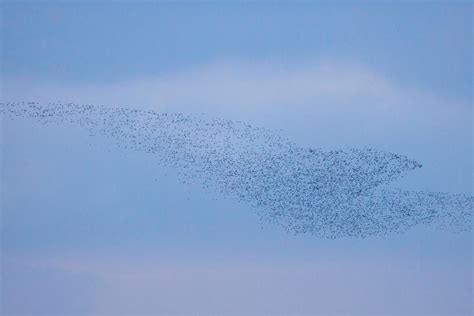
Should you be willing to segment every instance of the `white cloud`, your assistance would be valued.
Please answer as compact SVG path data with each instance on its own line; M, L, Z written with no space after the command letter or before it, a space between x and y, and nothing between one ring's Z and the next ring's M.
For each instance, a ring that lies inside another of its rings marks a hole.
M451 100L433 91L420 91L388 79L382 74L364 65L327 59L315 62L300 62L287 64L272 62L218 62L174 73L113 82L93 83L58 82L46 79L37 80L30 78L3 78L3 100L65 101L98 105L136 107L172 112L207 113L213 116L245 121L274 129L283 129L283 133L302 145L331 148L368 146L401 153L423 162L435 159L442 161L458 160L459 170L449 172L458 174L462 179L470 159L466 155L472 149L472 108L470 104ZM439 163L433 170L441 169ZM470 180L459 180L466 184Z
M249 108L274 109L280 107L295 108L303 105L324 108L322 101L335 100L346 105L354 104L353 100L380 101L377 109L383 109L387 102L405 102L408 97L420 96L420 94L404 90L374 71L361 65L326 60L320 62L292 64L288 65L279 63L220 62L179 72L155 77L148 77L117 82L87 84L83 83L69 83L30 78L4 78L3 100L17 100L34 99L40 101L67 101L108 105L156 107L184 111L191 109L202 111L222 109L232 107L240 110Z
M360 65L329 60L295 64L234 62L221 62L161 76L140 78L132 80L93 84L58 82L46 79L22 78L3 78L3 100L63 101L118 106L145 107L177 112L207 112L223 115L237 115L242 117L256 115L285 115L300 111L325 115L337 113L345 114L370 113L376 117L384 113L395 116L408 114L416 109L427 110L423 105L428 105L432 113L434 107L449 107L449 112L444 109L443 113L453 113L453 106L460 107L452 102L427 94L400 87L369 68Z
M204 108L216 106L221 107L233 106L250 107L273 107L283 104L295 104L316 100L321 97L334 96L349 98L357 96L376 97L394 96L397 92L382 78L364 67L327 61L291 65L272 63L245 63L239 62L217 63L163 76L142 78L128 81L99 84L72 84L42 80L4 78L4 99L19 99L32 98L49 101L63 100L89 103L116 104L131 106L143 104L148 106L169 107L192 107L197 104Z

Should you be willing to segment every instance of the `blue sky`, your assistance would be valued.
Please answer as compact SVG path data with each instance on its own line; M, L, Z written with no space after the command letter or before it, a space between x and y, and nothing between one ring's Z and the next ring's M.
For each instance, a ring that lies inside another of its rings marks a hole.
M204 113L210 116L242 120L278 131L298 144L324 148L370 147L403 154L422 162L423 168L392 184L398 188L472 194L472 4L468 2L334 3L324 2L272 3L260 2L206 3L128 2L2 2L2 7L2 100L66 101L190 113ZM5 314L63 314L75 312L90 314L226 314L316 314L333 313L406 315L411 314L468 315L472 310L472 233L457 234L418 226L405 234L360 239L325 240L310 236L289 236L280 228L262 223L248 206L219 197L197 186L180 184L175 171L157 166L152 155L120 149L105 139L89 137L84 131L71 127L45 125L26 119L2 120L2 307Z

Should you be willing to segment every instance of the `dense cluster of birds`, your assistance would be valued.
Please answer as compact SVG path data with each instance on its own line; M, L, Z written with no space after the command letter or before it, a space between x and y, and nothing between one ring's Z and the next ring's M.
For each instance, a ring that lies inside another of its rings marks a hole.
M253 206L265 220L283 225L290 233L309 233L323 237L361 237L392 232L401 232L417 224L431 224L463 230L470 228L474 200L473 196L385 189L381 186L410 171L421 167L420 163L403 156L371 149L356 149L327 151L311 148L303 148L274 132L238 121L211 119L204 116L166 113L134 109L102 107L69 103L52 103L43 105L35 102L1 103L1 116L35 118L45 123L74 124L84 128L92 135L101 135L114 139L119 146L154 154L158 163L176 168L184 181L197 181L200 185Z

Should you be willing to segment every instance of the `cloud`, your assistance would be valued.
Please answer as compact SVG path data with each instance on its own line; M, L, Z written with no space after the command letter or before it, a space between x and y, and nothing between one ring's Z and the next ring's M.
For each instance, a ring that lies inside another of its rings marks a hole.
M291 132L329 133L341 144L348 136L352 142L363 139L374 142L377 134L382 139L393 134L394 130L416 136L418 132L428 134L442 130L449 134L454 130L462 134L469 132L471 124L471 108L469 104L448 99L429 91L418 91L390 80L382 74L364 65L328 59L311 62L288 63L264 62L217 62L172 73L110 82L83 83L54 81L47 78L3 78L3 101L29 100L42 102L61 101L110 106L149 108L162 111L192 113L205 113L232 119L239 119L274 128L283 127Z
M160 111L187 113L205 113L215 117L244 121L258 126L281 130L282 134L302 145L330 149L345 147L368 147L398 152L423 162L435 161L432 167L425 163L426 172L433 174L449 165L440 179L430 179L428 183L441 183L446 180L446 175L460 183L457 190L466 190L470 182L466 177L466 168L471 168L472 128L472 108L470 103L450 99L434 91L424 91L407 86L366 65L329 58L315 61L282 62L264 61L219 61L174 72L153 76L146 76L117 81L87 83L81 82L60 82L46 78L3 78L3 101L28 100L43 102L60 101L109 106L152 109ZM450 190L450 188L440 187L436 190Z
M272 63L224 62L219 62L162 76L136 79L127 81L102 84L71 84L51 81L14 78L5 78L5 98L10 99L30 97L56 102L57 98L65 98L69 101L87 102L91 97L96 103L98 96L104 103L111 104L117 102L122 105L133 105L144 103L155 106L174 106L178 105L189 106L196 102L224 106L230 104L244 106L263 106L270 104L292 103L330 95L336 95L348 97L359 95L378 97L396 93L390 85L382 78L364 67L327 61L290 65Z
M321 101L333 100L348 106L360 108L361 105L353 101L362 99L374 105L377 100L379 110L384 110L387 103L396 103L400 106L409 99L419 102L420 97L427 101L434 101L432 97L400 87L375 71L363 65L327 59L315 62L289 64L266 62L219 62L159 76L151 76L123 81L100 83L77 83L57 82L42 78L4 78L4 100L12 101L30 99L37 101L64 101L125 106L144 106L178 111L193 109L200 111L224 109L237 106L238 111L256 109L296 108L304 105L313 108L332 107L332 103L325 106Z

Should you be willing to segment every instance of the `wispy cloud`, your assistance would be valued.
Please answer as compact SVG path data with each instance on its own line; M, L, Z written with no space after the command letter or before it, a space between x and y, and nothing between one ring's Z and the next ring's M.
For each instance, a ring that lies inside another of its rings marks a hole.
M405 102L408 97L417 99L422 96L419 92L409 91L388 80L384 76L369 68L359 64L342 62L328 59L323 61L292 64L265 62L218 62L156 77L151 76L121 81L87 84L50 81L46 78L4 78L3 100L36 99L40 101L69 101L110 105L145 106L184 110L195 107L200 111L205 111L210 108L224 108L237 106L241 108L265 108L288 107L292 108L308 104L312 107L324 107L321 101L329 100L346 101L354 106L354 100L362 98L366 100L381 101L378 109L383 109L384 103Z
M246 119L260 115L266 115L270 118L293 117L304 112L304 116L319 117L323 121L330 118L347 122L369 120L375 117L382 120L410 122L428 116L437 122L450 118L463 119L470 106L445 99L431 92L417 91L391 81L368 67L359 64L343 62L328 59L323 61L291 64L264 62L218 62L211 64L161 76L138 78L122 81L95 83L77 83L50 81L46 78L3 78L3 100L63 101L98 104L113 106L144 107L176 112L204 112Z
M389 141L426 143L427 138L435 138L440 142L469 137L472 123L471 104L454 101L437 94L436 91L420 91L389 79L381 73L362 64L331 59L326 59L313 62L283 63L273 62L217 62L177 72L113 82L89 83L59 82L41 78L3 78L3 101L30 100L43 102L60 101L112 106L138 107L170 112L205 113L220 117L247 121L273 128L282 128L302 139L318 134L318 145L324 146L325 137L320 135L331 135L329 142L333 145L373 146L378 143L391 146Z
M192 106L198 103L203 107L212 106L273 106L287 103L298 104L322 97L335 96L343 98L351 98L356 96L377 97L394 97L398 92L379 75L359 65L343 63L326 60L326 61L289 65L276 63L254 62L219 62L162 76L141 78L126 81L97 84L75 84L28 78L4 78L4 98L15 99L28 97L37 98L41 101L54 101L58 99L81 102L98 101L108 104L133 105L144 104L154 106Z

